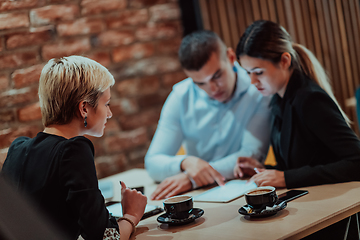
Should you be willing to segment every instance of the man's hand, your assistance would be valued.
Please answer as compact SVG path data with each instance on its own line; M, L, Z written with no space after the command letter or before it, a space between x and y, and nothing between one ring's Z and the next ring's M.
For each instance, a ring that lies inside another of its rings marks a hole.
M211 184L215 182L219 185L224 185L225 178L217 171L207 162L199 158L192 156L191 156L184 159L181 164L181 169L187 172L188 175L194 180L198 187L199 186L205 186Z
M178 194L192 189L192 184L190 180L186 174L185 173L181 173L174 176L169 177L162 181L158 186L150 198L152 200L157 200L174 196Z
M264 169L264 165L261 164L258 160L248 157L239 157L236 164L234 168L234 177L239 177L241 178L245 176L252 176L256 173L254 170L255 168L260 169Z
M256 183L258 187L259 186L265 186L282 187L286 187L286 184L283 171L275 170L271 170L259 169L257 174L253 175L249 181L252 181Z

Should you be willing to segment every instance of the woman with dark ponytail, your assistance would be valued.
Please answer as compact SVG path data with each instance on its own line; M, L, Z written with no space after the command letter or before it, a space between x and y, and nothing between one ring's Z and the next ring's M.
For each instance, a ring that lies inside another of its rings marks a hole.
M303 46L292 42L290 36L284 28L273 22L260 20L255 22L246 29L237 46L236 53L241 65L251 77L251 81L264 96L273 95L270 105L272 110L273 118L272 124L271 141L277 163L276 167L266 166L251 158L239 158L234 170L235 177L250 175L252 180L259 186L267 185L291 188L352 181L360 181L360 143L358 138L349 127L350 122L336 100L324 69L314 55ZM254 168L257 168L259 173L255 175Z

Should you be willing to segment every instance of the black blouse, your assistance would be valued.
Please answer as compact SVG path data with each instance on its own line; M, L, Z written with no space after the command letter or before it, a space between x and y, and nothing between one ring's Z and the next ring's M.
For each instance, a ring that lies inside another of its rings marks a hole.
M77 239L80 233L84 239L102 239L106 228L115 228L119 231L116 220L110 216L106 208L104 199L99 189L94 162L94 147L90 140L81 136L68 139L58 136L39 132L35 138L20 137L13 141L9 149L8 154L2 169L2 174L7 178L13 182L18 189L28 194L37 206L62 230L69 235L70 239Z

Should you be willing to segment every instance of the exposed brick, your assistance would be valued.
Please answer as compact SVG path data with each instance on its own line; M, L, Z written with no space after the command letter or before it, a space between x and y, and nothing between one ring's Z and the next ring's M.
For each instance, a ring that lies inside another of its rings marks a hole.
M0 12L6 11L13 10L21 9L35 7L44 4L45 0L22 0L20 1L3 1L5 2L0 1Z
M141 8L148 7L152 6L156 4L161 4L169 2L166 0L132 0L130 1L129 2L131 7L137 8Z
M156 93L139 97L138 101L139 103L140 108L144 109L155 106L162 106L164 103L168 95L168 93L166 94L159 92L160 93Z
M40 107L39 102L32 104L18 110L18 118L20 122L26 122L36 120L41 120L42 117Z
M71 22L62 23L58 24L57 29L58 34L61 36L81 35L83 34L98 33L104 30L105 28L105 22L101 19L82 18L75 21Z
M37 83L39 80L42 69L44 65L45 64L37 64L39 65L35 65L28 68L15 70L13 74L11 75L12 81L13 81L16 88L21 88L32 84L33 83Z
M49 4L50 3L61 3L73 1L74 0L47 0Z
M122 27L128 25L138 25L144 23L146 23L149 19L149 17L147 9L142 9L138 10L128 10L121 12L115 16L111 17L110 17L106 20L108 28L117 28Z
M129 30L119 31L114 30L110 30L102 33L97 36L93 38L94 45L98 46L99 45L104 47L113 46L127 45L135 41L135 37L133 32Z
M144 160L144 158L147 152L148 147L144 148L136 149L135 150L130 152L129 155L129 160L133 162L143 162Z
M125 170L128 163L127 157L123 154L116 154L118 155L108 156L104 156L95 158L95 165L98 179L103 178L121 172Z
M143 144L147 142L148 141L146 129L144 128L139 128L137 129L132 131L122 132L114 136L110 136L105 138L105 146L107 146L107 150L111 153L118 152L129 149L134 148Z
M91 49L90 40L87 38L83 38L81 39L75 39L63 41L59 43L49 44L45 45L42 49L42 55L44 59L48 60L52 58L67 56L75 54L81 54Z
M138 166L144 168L144 157L156 128L162 105L176 78L184 79L177 57L177 52L181 39L182 31L177 0L12 0L0 0L0 32L4 31L0 36L0 129L11 128L4 138L0 132L0 168L2 163L2 150L9 146L12 140L19 135L34 135L43 129L38 103L37 86L42 64L51 58L76 54L86 56L109 68L117 81L112 89L111 110L114 116L108 121L104 136L100 138L86 136L93 142L95 149L95 162L99 177L103 177ZM31 134L24 130L22 124L30 127ZM15 134L17 128L22 129Z
M9 147L14 140L18 137L22 136L26 136L31 138L35 137L38 132L41 131L39 127L35 125L31 126L29 125L25 125L27 126L21 126L16 129L12 128L1 130L0 131L0 149L3 149Z
M8 148L4 148L6 149L1 149L0 152L0 169L1 171L4 162L6 158L8 150Z
M0 123L9 123L14 121L15 119L15 114L13 110L7 109L2 109L0 113Z
M136 32L136 37L141 41L147 41L155 39L162 39L171 38L177 35L181 32L181 27L179 22L164 22L158 23L150 22L144 27L140 27Z
M103 13L107 12L120 10L125 8L127 4L127 0L104 0L100 1L96 0L82 0L81 5L82 8L81 13L84 15L94 14Z
M162 4L153 6L149 8L150 14L151 16L150 21L156 21L154 22L170 20L180 19L180 8L178 4L174 3L169 3L167 4Z
M93 143L95 151L95 157L102 156L107 154L103 143L105 138L104 137L104 136L100 138L86 135L84 136L87 137Z
M183 71L178 71L180 72L174 72L165 74L161 77L162 79L162 83L164 87L171 87L178 82L188 77L186 75Z
M154 50L155 48L153 43L136 43L138 44L134 44L123 47L121 47L114 49L112 54L114 62L120 62L125 60L134 59L141 59L147 57L148 57L154 54Z
M29 65L35 64L37 61L37 52L33 51L23 51L25 52L20 52L4 54L0 55L0 69L11 68L19 67Z
M144 160L140 161L142 162L131 162L131 166L132 168L136 168L145 169L145 167Z
M10 34L5 37L6 41L6 47L9 49L17 48L27 46L37 45L42 44L52 39L54 35L54 31L52 27L46 26L48 27L33 28L28 32L23 32L12 34Z
M179 37L175 38L174 38L166 40L158 41L157 44L156 52L160 54L176 54L177 56L182 39Z
M117 133L121 130L118 123L115 119L109 119L106 124L105 133L105 135L109 136L110 135L111 135L116 132Z
M0 30L11 29L21 27L28 27L30 23L29 24L29 19L27 13L7 13L3 14L0 14Z
M40 8L34 9L30 11L30 20L33 26L34 25L43 25L58 21L71 20L75 19L79 14L79 6L75 4L65 4L63 5L51 5Z
M156 131L157 127L157 125L151 125L153 126L149 126L148 129L148 135L150 139L152 139Z
M119 118L120 125L123 130L130 130L145 126L149 126L153 124L157 124L159 117L160 113L160 109L151 109L149 110L145 110L133 115L121 116Z
M116 86L116 90L123 96L134 96L145 95L155 93L159 90L159 78L156 76L152 76L150 77L146 77L141 79L137 78L124 80L117 84Z
M14 90L10 90L1 94L0 95L0 107L8 107L20 104L32 102L38 100L37 89L38 88L22 88L24 89Z
M9 79L5 76L0 76L0 90L3 90L9 87Z
M100 52L96 52L88 54L85 56L87 57L94 60L104 66L107 67L111 64L110 54L108 52L104 51L98 51Z
M162 57L154 57L140 60L134 63L127 63L116 73L123 77L127 77L137 75L154 75L154 74L170 72L174 71L178 71L181 67L177 57L166 56Z
M138 106L135 100L135 99L122 98L120 99L112 100L111 103L111 110L113 114L113 116L118 116L124 114L132 114L136 112L138 112Z

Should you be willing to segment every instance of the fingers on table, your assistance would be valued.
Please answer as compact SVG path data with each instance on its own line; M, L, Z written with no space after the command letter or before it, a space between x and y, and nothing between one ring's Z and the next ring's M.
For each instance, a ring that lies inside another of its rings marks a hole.
M218 185L222 186L225 185L225 179L219 172L214 169L213 169L212 173L212 177Z
M152 195L152 199L156 199L157 200L165 198L165 197L177 187L177 184L176 184L172 182L165 182L161 183Z
M234 169L234 177L237 177L242 178L244 175L241 168L237 165Z

